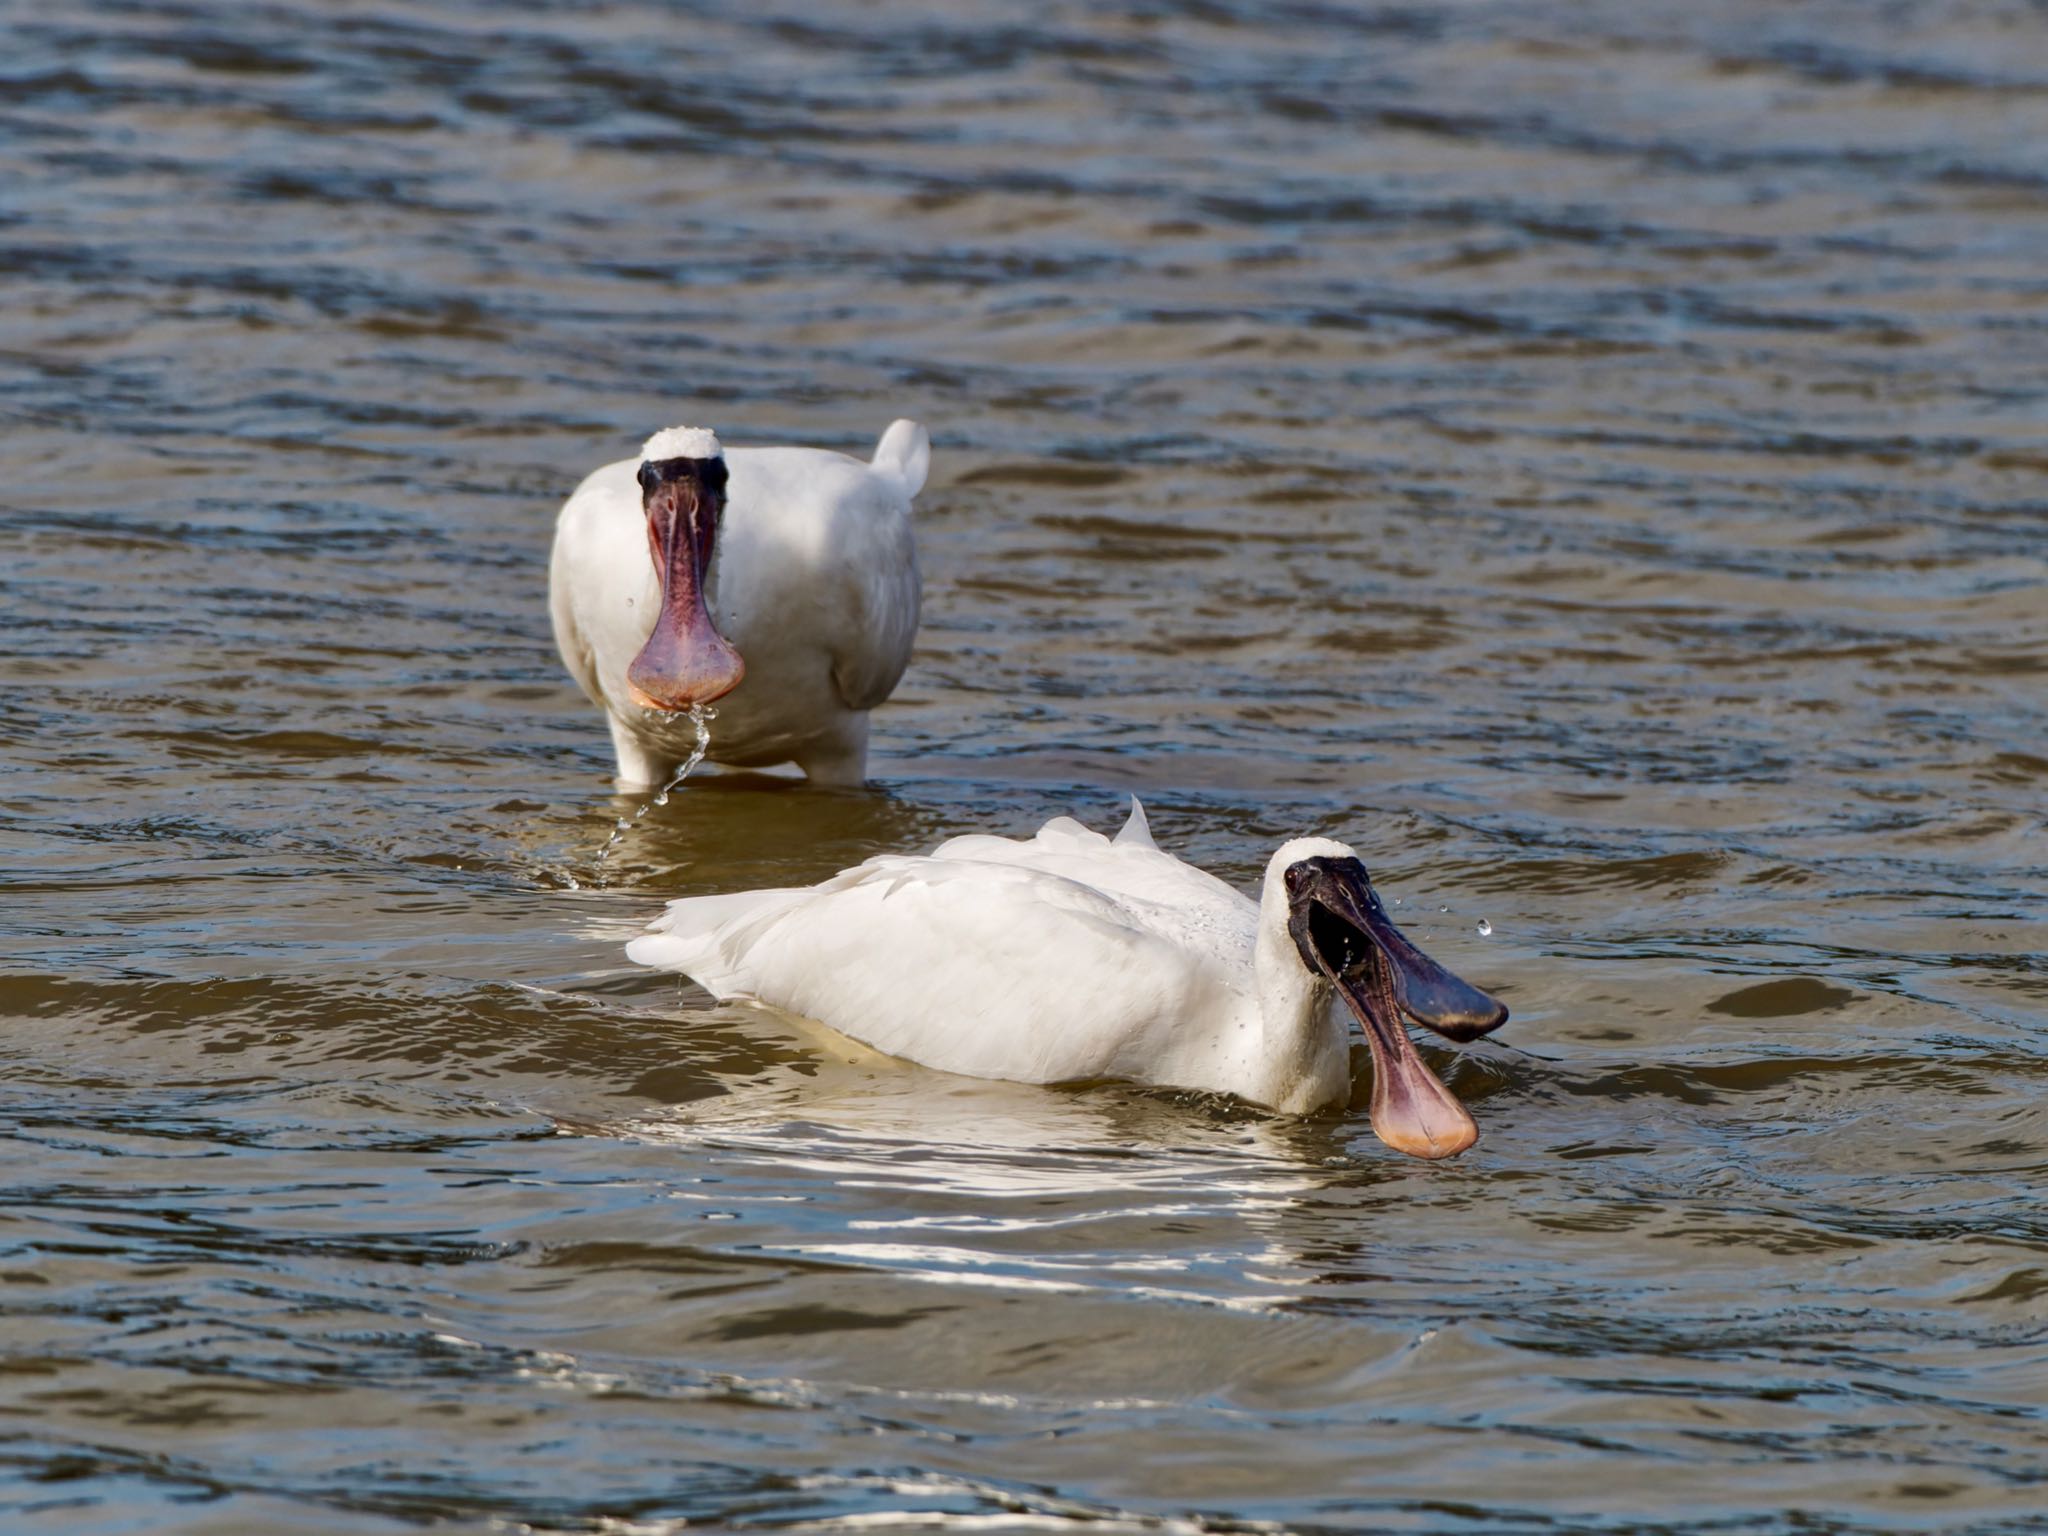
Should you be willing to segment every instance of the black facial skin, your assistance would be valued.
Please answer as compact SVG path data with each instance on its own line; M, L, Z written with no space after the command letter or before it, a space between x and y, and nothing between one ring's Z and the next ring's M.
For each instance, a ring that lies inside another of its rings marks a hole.
M1290 865L1284 876L1290 905L1289 930L1306 965L1355 995L1393 1001L1403 1015L1454 1041L1472 1041L1501 1026L1509 1012L1499 1001L1451 973L1410 943L1387 915L1361 862L1354 858L1311 857Z
M687 474L693 475L716 493L723 495L727 478L727 467L722 457L704 459L685 457L677 457L659 461L642 461L638 471L638 479L644 492L665 481Z
M700 585L710 561L718 525L722 519L728 473L724 458L698 459L682 457L660 461L643 461L637 473L657 567L666 574L670 564L663 550L674 551L681 542L674 533L687 533L690 552L696 557L692 579ZM688 519L686 528L672 531L666 521L679 516Z

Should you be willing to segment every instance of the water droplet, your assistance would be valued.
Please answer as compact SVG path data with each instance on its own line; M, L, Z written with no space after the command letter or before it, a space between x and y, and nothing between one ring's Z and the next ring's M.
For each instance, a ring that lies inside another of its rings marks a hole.
M1492 926L1488 920L1480 919L1477 925L1477 931L1480 936L1485 937L1491 936L1493 931Z

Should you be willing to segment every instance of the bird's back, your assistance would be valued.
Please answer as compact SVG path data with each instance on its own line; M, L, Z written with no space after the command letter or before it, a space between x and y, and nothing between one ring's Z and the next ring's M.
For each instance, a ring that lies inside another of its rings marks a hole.
M878 1048L943 1070L1038 1083L1109 1077L1184 1084L1199 1080L1189 1063L1252 1007L1250 954L1255 908L1227 887L1134 839L1117 844L1061 818L1030 839L958 838L929 856L876 858L816 887L678 900L628 952L636 961L687 972L720 997L748 996L820 1021Z
M1258 907L1251 899L1210 874L1160 850L1152 839L1143 807L1134 797L1129 818L1113 840L1064 815L1050 820L1029 840L974 833L947 841L930 856L942 860L966 859L1014 865L1072 879L1116 900L1139 922L1169 941L1248 966L1256 937Z

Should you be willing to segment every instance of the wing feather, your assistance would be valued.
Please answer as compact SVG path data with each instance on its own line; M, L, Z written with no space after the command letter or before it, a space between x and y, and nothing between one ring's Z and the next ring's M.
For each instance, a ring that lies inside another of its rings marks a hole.
M884 856L805 891L750 892L759 899L736 911L699 907L720 897L677 901L628 952L637 961L685 970L721 997L749 997L813 1018L885 1052L963 1074L1042 1082L1128 1075L1130 1063L1157 1056L1211 978L1203 956L1189 955L1119 899L1052 871L972 860Z

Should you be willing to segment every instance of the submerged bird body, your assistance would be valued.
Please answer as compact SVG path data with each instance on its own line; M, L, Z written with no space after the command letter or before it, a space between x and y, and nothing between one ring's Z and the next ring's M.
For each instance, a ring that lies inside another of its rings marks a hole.
M558 522L550 570L550 605L558 648L577 683L608 715L622 784L656 784L689 755L696 739L688 708L717 701L710 760L750 768L793 761L815 780L855 784L865 777L868 711L888 697L908 661L918 622L919 582L911 525L911 500L924 481L930 449L922 426L899 420L885 433L870 464L824 449L721 449L711 433L674 428L651 439L641 458L609 464L588 476L565 503Z
M883 1051L961 1074L1042 1083L1111 1079L1232 1094L1288 1113L1305 1113L1348 1101L1350 1015L1359 1016L1375 1058L1374 1127L1390 1144L1422 1156L1447 1156L1470 1144L1477 1129L1409 1045L1396 1010L1460 1039L1497 1027L1506 1010L1430 962L1392 930L1351 850L1326 838L1294 839L1273 856L1258 902L1158 849L1137 804L1114 841L1062 817L1026 841L979 834L952 839L927 856L881 856L813 887L679 899L627 951L638 962L686 972L720 998L752 998L817 1020Z

